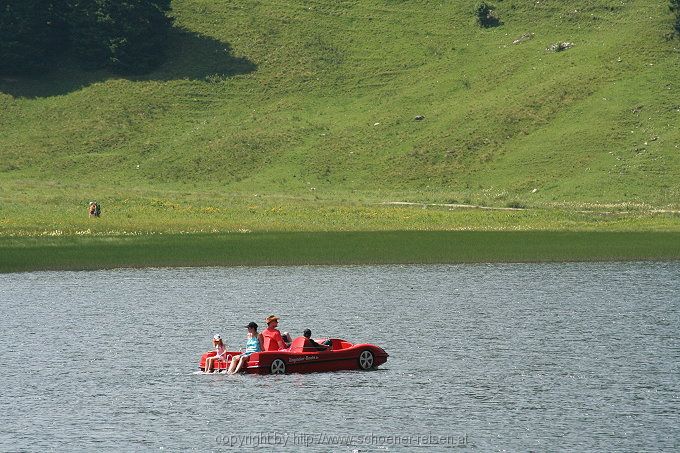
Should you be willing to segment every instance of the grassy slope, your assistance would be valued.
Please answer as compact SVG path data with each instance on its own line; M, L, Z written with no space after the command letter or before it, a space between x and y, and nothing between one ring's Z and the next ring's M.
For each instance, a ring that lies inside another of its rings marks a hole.
M89 198L102 200L108 219L94 227L97 231L235 229L483 229L489 226L501 229L599 229L679 229L678 215L637 213L652 208L680 209L680 110L675 83L680 77L678 42L664 39L672 21L665 2L580 1L542 2L498 1L498 11L505 25L488 30L478 28L470 15L475 1L235 1L179 0L173 2L177 28L169 61L157 71L138 80L80 71L68 65L45 77L29 80L0 79L0 235L25 231L90 229L82 214ZM566 208L567 212L539 211L529 214L451 212L373 207L370 203L389 200L477 203L500 206L513 201L540 209ZM632 217L608 219L568 212L576 208L609 205L636 212ZM559 41L574 41L574 48L562 53L546 52L547 45ZM511 41L526 32L534 32L534 39L515 46ZM414 115L425 115L425 121L413 121Z

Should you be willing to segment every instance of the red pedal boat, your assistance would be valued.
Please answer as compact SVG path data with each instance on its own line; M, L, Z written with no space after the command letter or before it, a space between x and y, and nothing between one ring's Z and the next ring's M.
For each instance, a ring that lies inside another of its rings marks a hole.
M345 370L369 370L377 367L387 361L388 355L382 348L371 344L353 344L341 339L331 339L331 347L325 350L318 350L306 337L297 337L287 350L267 351L250 354L247 365L241 370L250 374L275 374L321 372ZM220 371L228 369L232 356L240 355L240 352L226 352L226 360L221 359L214 361L214 371ZM206 358L217 355L213 350L202 355L199 364L200 369L204 372Z

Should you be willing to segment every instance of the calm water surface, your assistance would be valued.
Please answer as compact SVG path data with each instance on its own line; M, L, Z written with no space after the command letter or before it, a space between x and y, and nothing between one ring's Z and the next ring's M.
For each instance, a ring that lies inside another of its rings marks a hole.
M96 272L49 272L0 275L0 369L0 450L214 450L264 447L297 451L303 444L316 451L395 451L427 446L485 450L676 450L680 449L680 262L663 263L541 264L115 270ZM298 334L307 326L317 335L380 344L392 355L379 371L276 376L236 376L196 374L199 355L210 348L211 335L220 331L229 346L240 348L245 342L243 325L252 320L259 322L271 312L282 317L280 328Z

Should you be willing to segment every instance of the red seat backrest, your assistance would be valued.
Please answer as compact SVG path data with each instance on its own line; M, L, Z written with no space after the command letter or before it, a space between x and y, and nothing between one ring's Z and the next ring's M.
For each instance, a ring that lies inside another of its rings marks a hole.
M289 349L292 352L300 352L305 351L310 349L309 346L309 341L306 337L302 336L294 339Z

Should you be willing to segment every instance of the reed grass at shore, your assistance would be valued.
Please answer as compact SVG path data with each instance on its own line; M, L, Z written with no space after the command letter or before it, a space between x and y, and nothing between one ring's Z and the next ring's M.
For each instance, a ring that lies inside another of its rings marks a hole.
M48 270L83 270L148 267L307 265L470 263L497 262L628 261L633 260L680 260L680 232L562 232L540 231L521 232L431 231L385 231L381 232L268 232L213 234L175 234L102 237L0 237L0 273Z

